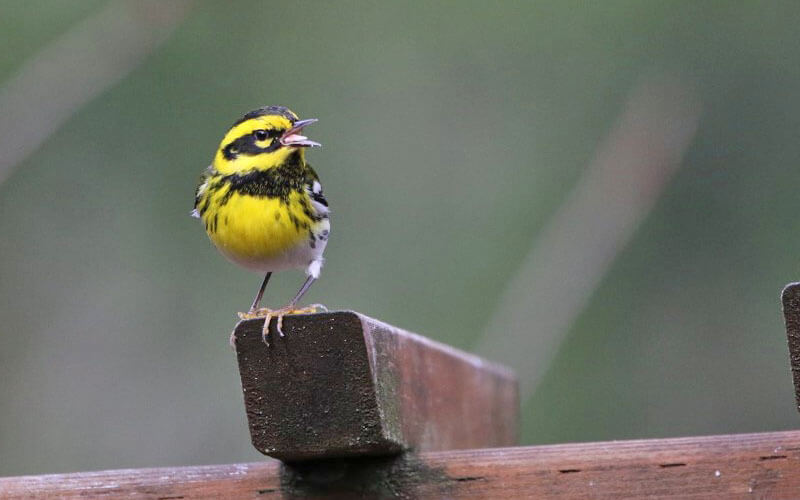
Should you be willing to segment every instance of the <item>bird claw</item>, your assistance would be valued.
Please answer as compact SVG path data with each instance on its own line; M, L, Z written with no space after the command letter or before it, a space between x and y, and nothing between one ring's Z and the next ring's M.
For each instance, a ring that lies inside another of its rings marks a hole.
M291 304L278 309L261 308L246 312L241 312L237 313L241 321L242 320L264 318L264 322L262 330L262 341L269 347L270 345L268 339L270 325L272 318L276 318L276 331L280 337L285 337L283 330L283 318L288 315L311 314L316 313L319 308L327 312L328 308L321 304L313 304L305 307L297 308ZM235 339L232 332L231 339L231 345L235 347Z
M242 320L263 318L264 317L274 311L268 308L261 308L257 309L252 309L247 312L237 312L238 317Z

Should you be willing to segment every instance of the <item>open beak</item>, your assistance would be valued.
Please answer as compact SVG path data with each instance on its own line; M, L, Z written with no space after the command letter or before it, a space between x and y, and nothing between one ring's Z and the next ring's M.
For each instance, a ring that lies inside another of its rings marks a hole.
M295 122L292 127L283 134L280 139L280 143L284 146L301 147L318 147L322 145L314 141L310 140L305 136L300 134L303 128L318 121L318 119L313 118L309 119L301 120Z

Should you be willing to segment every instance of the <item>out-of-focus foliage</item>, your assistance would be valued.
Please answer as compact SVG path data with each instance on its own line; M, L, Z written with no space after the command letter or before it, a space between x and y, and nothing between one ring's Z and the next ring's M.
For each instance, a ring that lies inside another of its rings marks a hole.
M237 311L247 307L261 279L226 262L212 247L197 221L189 217L195 183L226 128L245 111L266 104L287 104L301 116L321 119L307 132L325 146L308 155L322 179L334 213L326 267L307 299L334 308L350 308L468 350L478 342L502 291L619 116L624 101L642 75L674 74L696 90L703 110L700 126L680 169L569 332L534 396L523 407L523 443L531 443L771 430L797 426L778 296L782 285L800 275L799 159L800 69L797 60L799 8L795 2L504 2L500 3L216 2L197 2L170 39L120 83L84 106L0 186L0 475L254 460L259 457L249 444L234 357L226 342ZM39 50L106 3L49 0L0 4L0 86ZM281 306L301 283L301 273L281 273L271 282L266 301ZM537 349L533 324L526 349Z

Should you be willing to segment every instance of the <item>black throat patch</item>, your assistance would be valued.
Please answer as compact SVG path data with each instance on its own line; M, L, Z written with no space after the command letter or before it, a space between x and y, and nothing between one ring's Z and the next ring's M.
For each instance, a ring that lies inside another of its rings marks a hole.
M278 198L284 203L288 204L291 191L302 191L306 182L307 172L299 152L295 150L282 165L264 170L255 170L242 174L235 173L224 176L221 180L221 185L228 184L230 188L226 194L220 201L221 206L226 204L234 193L246 194L251 196L260 197Z

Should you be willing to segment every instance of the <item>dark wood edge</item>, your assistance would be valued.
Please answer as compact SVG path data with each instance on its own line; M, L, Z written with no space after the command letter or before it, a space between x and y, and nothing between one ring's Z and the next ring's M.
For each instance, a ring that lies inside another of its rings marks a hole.
M796 408L800 411L800 283L790 283L784 287L781 296L788 345L790 358L790 363L795 393Z

